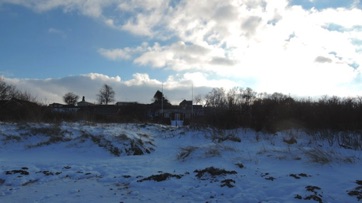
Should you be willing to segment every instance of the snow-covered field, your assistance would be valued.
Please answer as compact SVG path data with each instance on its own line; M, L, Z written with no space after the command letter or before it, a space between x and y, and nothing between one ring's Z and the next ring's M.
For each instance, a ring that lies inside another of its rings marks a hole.
M195 129L187 128L176 128L153 124L113 124L67 123L56 124L28 123L13 124L9 123L0 123L0 202L358 202L362 197L362 152L341 147L335 143L317 139L301 131L287 131L274 134L265 134L246 129L223 131L206 128Z

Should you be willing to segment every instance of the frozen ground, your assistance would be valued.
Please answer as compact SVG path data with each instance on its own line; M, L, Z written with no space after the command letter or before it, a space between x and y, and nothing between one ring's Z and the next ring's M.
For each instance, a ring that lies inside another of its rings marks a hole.
M0 123L0 202L355 202L362 201L362 151L341 148L337 143L317 139L300 131L286 131L271 135L260 133L245 129L222 131L211 129L174 128L166 126L150 124L102 124L80 123L45 124L20 124Z

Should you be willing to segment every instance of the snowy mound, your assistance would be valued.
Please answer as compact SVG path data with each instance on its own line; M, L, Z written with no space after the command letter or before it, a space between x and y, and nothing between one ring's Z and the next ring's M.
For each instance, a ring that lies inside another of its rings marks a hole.
M0 202L166 202L304 202L308 201L321 202L355 202L362 199L362 154L360 150L341 147L341 142L314 136L301 131L287 131L274 134L261 133L246 129L222 130L207 128L194 129L185 127L181 128L151 124L94 124L90 123L30 124L20 124L0 123Z
M142 132L131 128L120 127L116 125L109 126L105 125L101 127L84 124L71 124L67 125L57 124L24 124L22 125L8 125L7 128L0 130L3 132L0 134L4 147L16 143L20 146L23 145L23 147L29 151L39 150L44 149L44 151L50 148L56 147L60 145L66 149L89 148L89 150L94 150L94 148L100 148L109 153L115 156L138 155L150 154L154 149L153 139L152 136ZM61 149L58 154L62 154Z

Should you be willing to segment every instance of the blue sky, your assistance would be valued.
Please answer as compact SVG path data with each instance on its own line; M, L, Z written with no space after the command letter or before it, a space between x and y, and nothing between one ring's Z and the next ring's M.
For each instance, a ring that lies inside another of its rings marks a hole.
M110 84L116 91L116 99L120 101L129 100L149 103L155 91L163 86L167 97L175 103L184 99L190 99L192 84L194 88L194 94L204 95L214 87L221 87L228 89L234 87L250 87L256 91L269 93L278 92L302 97L327 95L348 96L357 96L362 94L361 74L362 46L362 4L359 0L288 0L267 1L263 0L223 1L212 0L202 1L182 0L178 1L164 0L75 0L71 1L53 0L0 0L0 77L22 89L29 92L45 103L62 102L62 96L68 92L73 92L93 102L100 86L105 83Z
M2 27L7 28L0 31L3 37L1 57L1 65L3 73L12 77L45 79L43 78L62 77L72 75L84 74L92 72L100 72L107 75L121 74L130 77L132 63L120 60L116 61L105 60L97 51L100 47L120 47L131 46L141 41L141 37L132 35L126 32L121 32L114 29L110 28L94 19L79 14L75 12L70 13L66 13L60 8L47 12L43 12L39 13L27 8L9 4L3 5L0 14ZM144 71L143 67L139 67L140 71Z

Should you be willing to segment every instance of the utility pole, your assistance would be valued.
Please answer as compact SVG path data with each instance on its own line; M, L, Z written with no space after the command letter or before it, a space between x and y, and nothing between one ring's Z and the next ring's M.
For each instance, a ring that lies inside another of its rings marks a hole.
M164 99L163 88L163 82L162 85L162 92L161 105L161 113L163 118L163 99L164 101L163 97Z
M193 81L192 84L192 94L191 107L191 117L193 117L193 98L194 100L193 93Z

